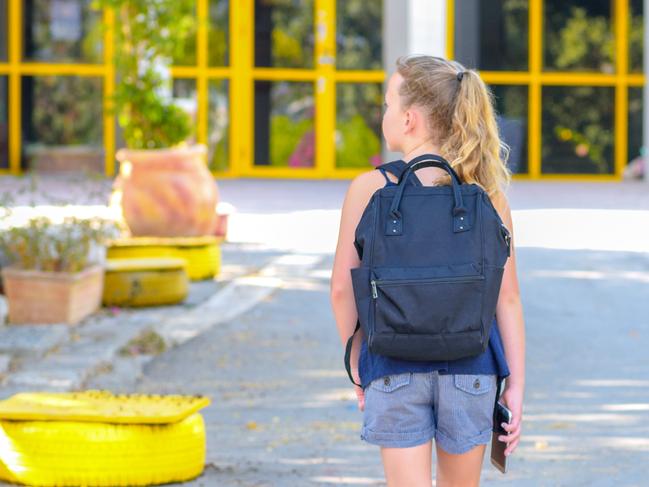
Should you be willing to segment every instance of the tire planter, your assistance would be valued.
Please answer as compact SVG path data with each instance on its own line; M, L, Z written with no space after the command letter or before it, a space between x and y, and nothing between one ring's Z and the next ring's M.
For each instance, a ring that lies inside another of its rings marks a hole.
M175 304L184 300L188 293L188 278L185 269L185 260L177 258L141 258L139 259L107 259L104 282L103 303L106 306L147 306Z
M186 481L200 475L204 467L206 443L204 421L198 410L210 404L208 398L197 396L116 395L100 391L87 391L78 393L19 393L0 403L0 476L1 480L39 486L114 486L147 485Z
M224 238L211 236L201 236L203 237L172 238L136 237L114 240L110 242L107 251L107 258L112 259L146 258L163 257L179 258L186 261L186 270L188 277L192 280L199 280L212 278L220 273L221 259L221 253L220 244Z

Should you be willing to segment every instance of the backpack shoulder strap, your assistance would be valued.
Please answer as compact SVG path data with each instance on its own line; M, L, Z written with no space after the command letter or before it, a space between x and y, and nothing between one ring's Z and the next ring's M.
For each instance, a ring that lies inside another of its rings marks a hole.
M378 167L375 169L379 170L385 179L386 181L386 185L393 184L391 180L387 176L385 168L381 167Z
M378 169L383 173L386 180L388 179L384 172L389 172L394 175L399 179L408 166L403 160L396 160L380 165L375 169ZM418 177L416 177L414 173L410 173L410 181L412 182L417 186L421 186L421 183Z

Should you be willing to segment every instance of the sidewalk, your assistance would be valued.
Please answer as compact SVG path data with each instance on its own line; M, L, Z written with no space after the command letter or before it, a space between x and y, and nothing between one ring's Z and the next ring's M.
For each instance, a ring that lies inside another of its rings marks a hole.
M282 253L262 248L256 245L224 243L222 247L222 269L216 279L190 283L189 295L181 304L146 308L105 308L76 326L62 324L34 325L13 325L3 324L0 328L0 398L5 398L17 392L28 390L72 391L85 389L92 380L95 386L117 390L137 381L142 367L155 356L146 352L146 341L162 339L166 350L178 346L220 322L231 319L244 312L272 292L273 286L246 286L252 276L261 277L269 273L264 268ZM145 342L138 347L133 341L144 338ZM112 380L102 382L100 378L109 374Z

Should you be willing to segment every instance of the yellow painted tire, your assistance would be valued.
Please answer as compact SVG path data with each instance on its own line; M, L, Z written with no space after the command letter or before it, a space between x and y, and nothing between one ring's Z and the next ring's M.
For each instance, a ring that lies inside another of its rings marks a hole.
M191 238L187 237L171 238L133 237L112 242L109 246L107 252L107 258L147 258L164 257L181 258L186 261L186 269L188 276L191 280L201 280L211 278L219 274L221 266L221 255L220 242L223 240L216 237L201 237Z
M219 274L221 262L221 250L219 245L214 244L201 247L193 247L178 248L176 256L183 258L187 261L187 272L190 279L195 280L202 280L211 278Z
M149 485L184 481L197 477L203 471L205 460L205 427L201 413L194 413L179 422L164 424L117 424L97 422L67 421L0 421L0 478L6 481L38 486L110 486Z
M104 282L103 301L104 306L148 306L180 303L188 295L188 278L182 259L108 259Z

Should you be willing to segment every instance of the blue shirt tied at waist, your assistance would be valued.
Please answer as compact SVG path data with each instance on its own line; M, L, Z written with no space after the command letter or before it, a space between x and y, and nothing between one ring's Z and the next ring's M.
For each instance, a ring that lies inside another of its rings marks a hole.
M496 374L501 378L505 378L510 375L500 334L495 317L490 330L490 336L487 349L479 355L450 361L414 361L402 360L371 353L367 347L367 340L363 338L361 346L359 361L359 375L363 390L374 380L388 375L409 372L429 372L437 369L440 374Z

